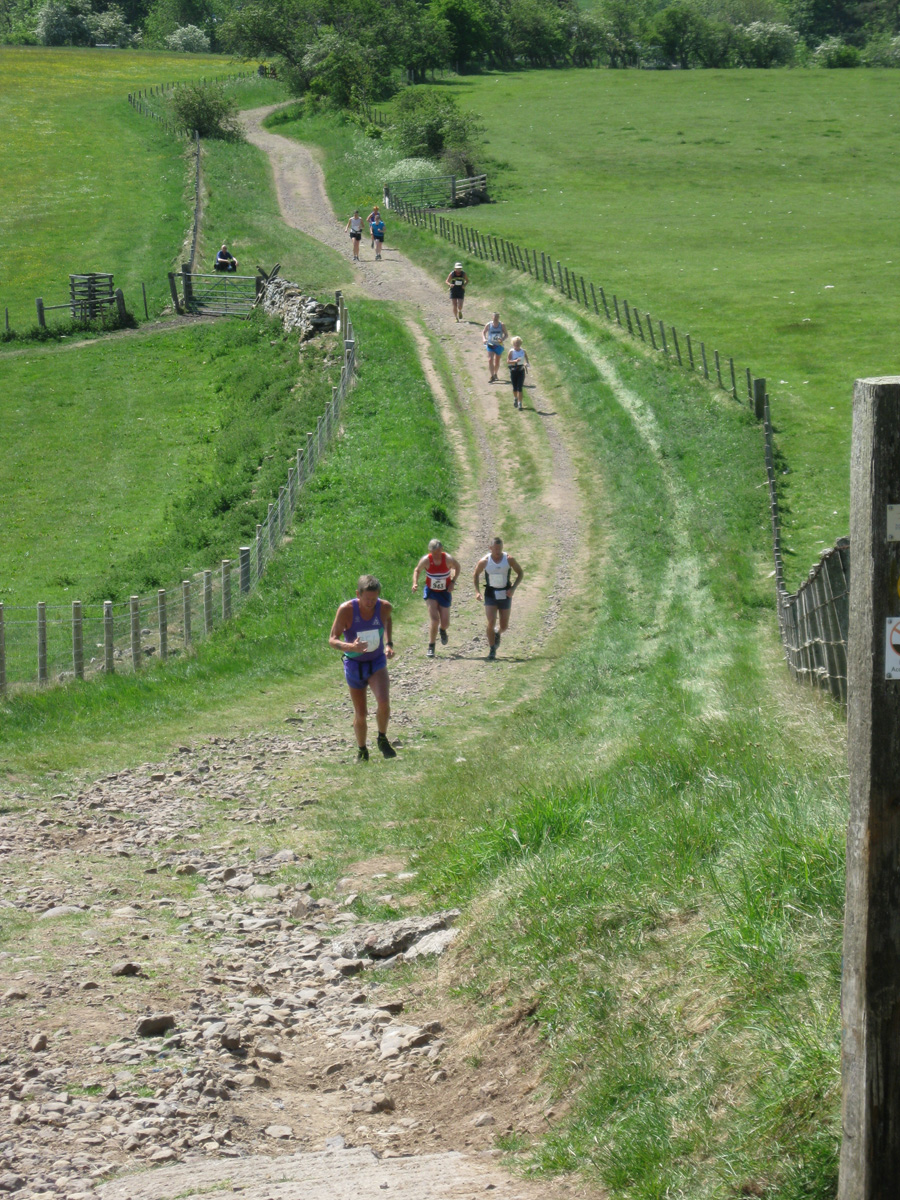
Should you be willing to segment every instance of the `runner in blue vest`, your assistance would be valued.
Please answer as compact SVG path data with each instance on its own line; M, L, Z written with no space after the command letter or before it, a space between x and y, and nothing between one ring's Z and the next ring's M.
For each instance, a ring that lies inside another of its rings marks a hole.
M386 759L396 757L396 752L388 741L387 730L390 717L389 677L386 661L393 657L392 626L392 605L380 597L380 582L372 575L364 575L359 578L356 598L341 604L337 611L328 644L344 654L344 673L354 708L353 725L358 747L357 761L368 761L367 734L367 692L370 687L376 702L377 747Z
M371 222L371 229L373 242L376 252L376 261L381 260L384 241L385 229L385 225L380 215L376 215L376 219Z

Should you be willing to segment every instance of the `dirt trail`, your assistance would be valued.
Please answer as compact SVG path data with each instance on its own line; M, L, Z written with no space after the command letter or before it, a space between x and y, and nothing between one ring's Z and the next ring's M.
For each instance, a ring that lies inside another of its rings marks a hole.
M7 876L0 901L2 919L38 919L51 954L38 955L39 935L0 954L5 1050L0 1075L0 1189L22 1200L184 1198L224 1189L257 1200L365 1200L386 1194L416 1200L469 1200L489 1190L506 1200L550 1200L599 1194L572 1181L523 1181L504 1168L494 1147L498 1135L531 1138L554 1120L541 1087L540 1048L526 1010L488 1027L448 994L438 967L397 993L383 972L451 943L455 914L364 926L351 908L355 895L388 903L410 877L401 860L387 856L352 866L333 898L314 896L302 873L315 837L305 842L300 809L327 799L352 745L348 701L335 664L333 702L298 705L285 734L253 733L173 749L170 761L118 772L48 803L26 793L1 797L0 848ZM363 241L358 291L392 304L408 321L460 464L463 490L453 550L464 566L448 647L426 661L424 605L397 622L392 691L396 731L406 739L439 721L472 731L472 707L516 685L517 663L532 660L534 681L546 666L541 651L579 587L586 567L571 433L542 401L539 369L522 413L513 410L509 385L489 385L480 331L493 306L474 281L464 324L454 322L443 287L393 249L377 264ZM270 155L284 220L350 256L349 240L328 205L320 169L309 149L263 130L261 110L244 115L249 138ZM508 512L516 516L514 552L527 571L497 663L487 663L482 609L471 591L471 568ZM229 829L292 828L296 850L240 849ZM166 1038L143 1036L137 1022L154 1011L172 1017ZM449 391L432 358L431 339L440 340L453 369Z
M482 660L486 652L482 607L476 603L470 584L471 568L508 512L515 512L517 533L508 548L526 568L527 577L514 602L509 635L504 641L497 667L535 657L559 620L562 595L575 593L586 565L582 547L580 501L572 450L559 418L542 399L539 363L529 376L523 413L514 411L509 383L489 384L481 329L499 303L479 290L477 277L470 284L463 323L454 321L445 287L391 246L388 227L388 245L379 263L363 237L355 286L370 297L389 303L404 315L419 344L424 368L456 447L464 446L460 424L469 423L478 453L478 462L461 461L464 492L458 539L450 548L463 565L462 585L454 597L450 647L433 662L424 661L425 621L413 651L398 654L392 673L394 696L402 704L405 683L422 695L425 705L434 693L430 677L438 671L442 680L464 689L472 687L474 660ZM242 114L246 137L270 157L280 208L285 222L351 258L350 239L344 229L347 218L334 215L326 192L323 173L311 149L262 127L272 106ZM440 341L452 367L456 394L447 395L422 329ZM448 247L448 271L453 263L453 251ZM346 291L352 315L352 288Z

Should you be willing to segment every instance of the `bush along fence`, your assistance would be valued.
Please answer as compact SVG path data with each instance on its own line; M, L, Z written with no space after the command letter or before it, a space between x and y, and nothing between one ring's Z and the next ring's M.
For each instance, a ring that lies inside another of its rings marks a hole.
M770 508L779 628L786 660L793 677L829 691L843 705L847 698L847 636L849 616L849 539L839 539L835 547L826 551L795 594L785 590L773 435L765 379L754 377L749 367L737 368L734 360L664 322L593 282L544 251L537 251L474 229L432 208L412 204L392 188L391 209L395 215L452 243L459 252L528 274L535 280L554 287L571 301L605 319L678 366L700 373L739 402L745 399L764 429L764 446Z
M258 71L247 71L233 74L187 81L166 83L145 88L127 94L128 103L141 115L160 122L167 133L177 136L191 133L190 129L178 126L155 109L154 101L165 94L170 93L180 86L191 84L222 84L240 81L256 76Z
M239 547L237 558L222 560L218 568L196 573L173 589L159 589L154 596L132 595L128 601L62 605L37 604L36 609L0 604L0 695L25 685L88 679L125 670L138 673L145 662L183 655L222 623L230 620L256 587L285 536L302 490L338 430L342 407L355 379L357 342L341 292L336 292L337 328L344 345L339 383L332 388L332 398L288 466L286 481L268 507L265 523L257 525L253 544Z

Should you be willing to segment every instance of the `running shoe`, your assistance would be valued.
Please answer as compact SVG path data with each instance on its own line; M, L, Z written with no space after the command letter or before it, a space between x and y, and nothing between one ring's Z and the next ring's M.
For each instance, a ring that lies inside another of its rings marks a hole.
M426 657L433 658L435 657L435 647L433 643L428 644L426 652Z
M440 629L439 634L442 645L446 646L448 642L448 635L446 629Z
M495 631L495 648L499 648L501 641L501 634L499 631Z
M359 746L358 748L356 762L367 762L369 759L369 755L367 746Z
M397 752L390 743L385 734L379 733L377 739L377 746L385 759L389 759L397 757Z
M492 661L496 659L496 646L490 646L488 654L488 660Z

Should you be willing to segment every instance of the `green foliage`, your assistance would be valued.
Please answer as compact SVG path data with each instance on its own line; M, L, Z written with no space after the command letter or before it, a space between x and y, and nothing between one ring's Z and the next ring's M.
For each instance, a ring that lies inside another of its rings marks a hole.
M860 51L854 46L846 44L836 37L828 39L817 47L813 55L813 65L831 69L860 67L862 59Z
M86 46L91 44L93 35L79 4L68 3L63 0L52 0L39 13L35 31L38 42L45 46Z
M179 27L166 37L166 46L170 51L185 53L204 53L210 51L210 40L203 30L193 24Z
M479 60L490 35L486 14L478 0L431 0L431 11L434 16L445 23L448 29L450 58L460 72L466 70L472 62Z
M740 64L747 67L768 68L790 65L794 60L798 38L794 29L782 23L757 21L738 28L737 54Z
M233 96L220 85L199 82L179 85L174 90L171 103L177 121L184 130L198 132L200 137L231 141L240 140L242 136L237 115L237 106Z
M440 158L446 155L462 161L463 173L470 174L474 153L473 141L482 128L473 113L460 111L455 97L444 92L427 89L408 88L402 92L396 103L393 136L402 156L409 158Z

